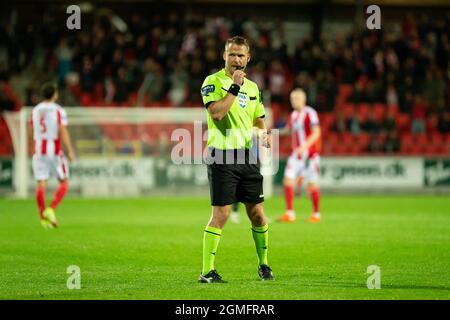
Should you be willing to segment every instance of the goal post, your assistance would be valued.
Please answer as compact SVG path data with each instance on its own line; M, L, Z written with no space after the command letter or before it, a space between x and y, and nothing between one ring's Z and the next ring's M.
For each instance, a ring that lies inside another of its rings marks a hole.
M204 108L174 108L92 107L66 107L69 123L68 127L76 155L76 160L70 164L70 193L84 197L136 197L155 194L164 195L209 195L206 165L202 160L205 153L207 132L206 115ZM6 112L5 117L13 141L14 155L14 193L18 198L27 198L34 187L28 148L28 139L27 126L32 108L26 107L17 112ZM261 171L264 176L264 189L266 198L273 194L273 176L267 168L267 162L263 162ZM180 142L180 138L188 146L187 151L192 160L181 164L172 158ZM272 127L272 114L267 107L265 120L267 127ZM50 188L56 184L56 179L49 179Z

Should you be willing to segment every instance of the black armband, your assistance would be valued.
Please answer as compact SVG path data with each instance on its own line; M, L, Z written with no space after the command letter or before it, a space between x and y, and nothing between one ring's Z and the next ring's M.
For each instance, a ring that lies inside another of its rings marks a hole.
M228 92L235 96L237 96L239 92L240 88L240 86L236 84L232 84L229 89Z

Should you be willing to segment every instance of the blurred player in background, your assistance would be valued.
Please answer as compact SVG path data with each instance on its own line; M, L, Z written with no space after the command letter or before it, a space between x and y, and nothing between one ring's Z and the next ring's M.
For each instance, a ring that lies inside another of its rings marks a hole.
M231 219L232 223L237 224L241 223L240 222L239 209L239 202L236 202L232 204Z
M34 141L34 148L32 160L32 167L34 176L37 182L36 197L41 223L44 228L56 228L58 224L55 213L57 207L65 195L68 189L69 168L67 162L67 160L61 147L61 141L66 148L68 157L71 162L74 158L74 153L69 133L66 126L68 125L67 115L64 109L54 102L58 99L58 93L56 85L52 83L46 83L42 89L42 93L44 100L33 108L31 118L31 123L29 133L29 142ZM46 207L45 192L46 194L47 180L54 175L59 179L59 184L49 207Z
M319 209L320 193L318 182L320 174L320 158L319 154L321 133L317 112L311 107L306 105L306 93L301 89L294 89L290 95L291 104L294 110L290 115L286 127L280 130L280 134L292 134L292 153L287 162L283 179L286 207L286 212L279 217L278 221L283 222L294 222L297 218L293 207L295 192L295 188L298 183L300 187L305 179L312 204L313 211L307 222L318 223L321 218Z

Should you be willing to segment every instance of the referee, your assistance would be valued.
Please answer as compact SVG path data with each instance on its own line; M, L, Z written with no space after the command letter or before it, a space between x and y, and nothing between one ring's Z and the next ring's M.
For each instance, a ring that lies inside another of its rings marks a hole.
M269 148L269 138L267 134L264 119L265 114L259 90L256 84L245 77L245 69L250 59L250 49L247 40L239 36L227 39L223 56L225 63L224 69L210 75L204 80L201 90L203 102L207 109L208 127L208 154L207 165L212 211L211 217L204 231L203 244L203 265L201 274L198 281L202 283L225 283L214 267L214 260L223 228L230 214L232 203L241 202L245 204L247 213L252 225L252 233L255 244L259 262L258 273L261 280L274 280L273 273L267 262L268 240L268 225L263 209L264 195L262 185L263 179L255 156L251 151L254 126L260 132L265 146Z

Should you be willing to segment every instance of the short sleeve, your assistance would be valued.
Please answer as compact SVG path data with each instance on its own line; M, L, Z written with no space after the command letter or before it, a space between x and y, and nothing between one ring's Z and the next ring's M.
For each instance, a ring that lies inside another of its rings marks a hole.
M319 126L319 120L317 112L314 110L312 110L310 114L310 122L311 126Z
M208 104L219 100L222 99L222 94L220 84L216 79L214 76L208 76L204 81L201 88L201 94L204 105L207 106Z
M258 89L258 96L259 96L257 104L255 111L255 119L258 118L260 118L265 116L265 112L263 103L262 102L262 98L261 91L260 93Z
M59 108L59 114L60 120L60 124L66 126L68 125L68 119L66 111L62 108Z
M291 130L292 130L292 121L293 113L290 113L286 123L287 127Z

